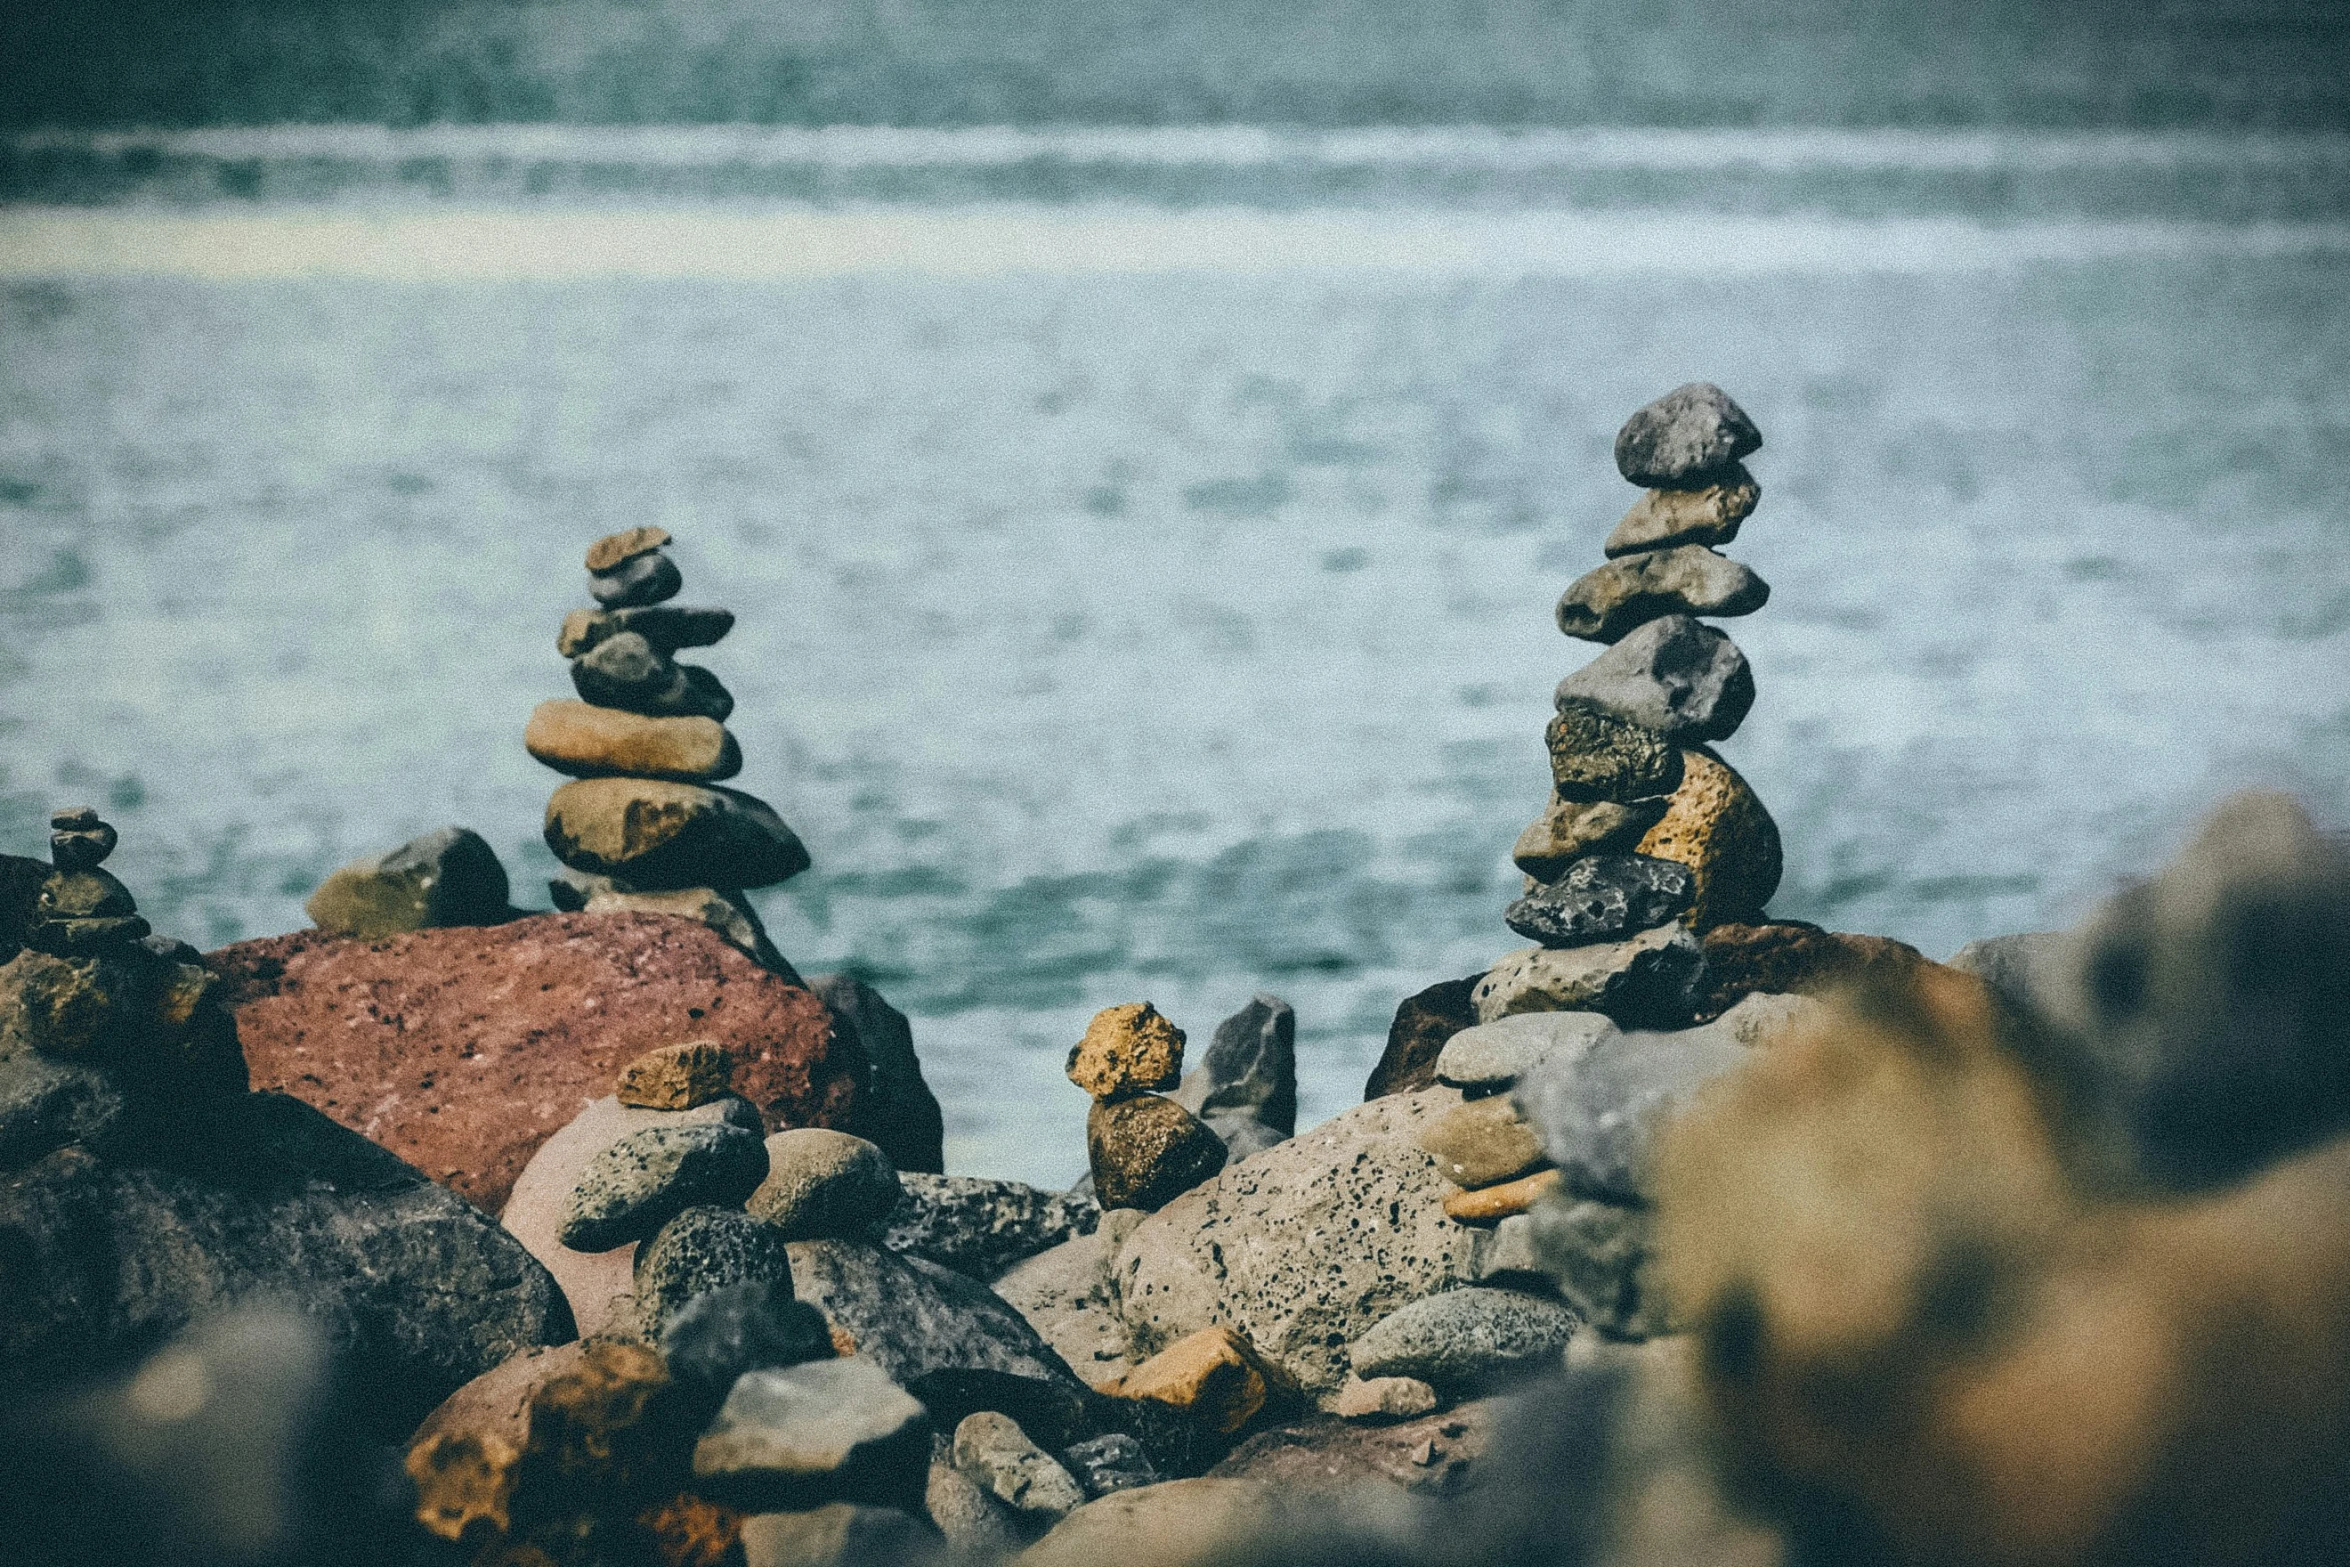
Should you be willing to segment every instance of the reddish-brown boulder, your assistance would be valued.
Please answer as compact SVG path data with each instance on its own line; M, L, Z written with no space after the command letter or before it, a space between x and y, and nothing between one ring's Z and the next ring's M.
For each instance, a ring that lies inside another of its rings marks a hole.
M205 959L226 981L254 1087L285 1091L384 1146L491 1213L497 1213L534 1150L591 1102L610 1095L622 1069L650 1048L691 1039L715 1042L734 1060L731 1088L758 1106L770 1130L816 1125L854 1130L871 1071L853 1034L836 1034L821 1000L762 968L700 922L665 915L573 913L530 917L495 927L429 929L375 942L308 931L234 944Z
M1865 978L1903 978L1929 961L1915 948L1891 938L1829 931L1806 922L1786 921L1757 924L1721 924L1701 936L1706 962L1697 997L1697 1014L1702 1021L1725 1011L1751 993L1783 993L1816 996Z

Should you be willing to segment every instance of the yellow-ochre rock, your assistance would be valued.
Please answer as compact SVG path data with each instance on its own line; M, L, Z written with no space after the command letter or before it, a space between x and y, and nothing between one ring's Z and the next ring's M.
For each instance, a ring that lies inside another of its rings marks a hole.
M1066 1071L1070 1080L1097 1100L1111 1100L1136 1094L1174 1089L1180 1081L1186 1035L1147 1002L1115 1005L1097 1013L1067 1058Z
M1746 780L1709 750L1691 747L1683 751L1683 776L1661 819L1639 840L1634 852L1686 864L1695 875L1697 893L1685 922L1693 929L1756 919L1778 887L1783 867L1781 838L1774 822Z
M735 737L717 721L701 716L652 717L575 700L548 700L537 705L525 730L524 743L531 756L553 769L577 777L626 776L702 783L730 778L741 770L741 757Z

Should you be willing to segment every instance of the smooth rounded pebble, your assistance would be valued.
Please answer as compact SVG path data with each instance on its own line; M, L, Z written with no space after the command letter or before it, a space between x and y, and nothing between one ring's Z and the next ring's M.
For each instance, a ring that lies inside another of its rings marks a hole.
M1492 1377L1557 1363L1580 1321L1575 1312L1557 1303L1509 1290L1467 1286L1415 1301L1383 1319L1350 1347L1350 1361L1358 1378L1415 1377L1438 1388L1473 1386Z
M860 1238L880 1224L901 1199L900 1175L878 1147L865 1139L823 1128L799 1128L775 1133L766 1139L767 1175L747 1199L748 1212L776 1227L788 1239Z

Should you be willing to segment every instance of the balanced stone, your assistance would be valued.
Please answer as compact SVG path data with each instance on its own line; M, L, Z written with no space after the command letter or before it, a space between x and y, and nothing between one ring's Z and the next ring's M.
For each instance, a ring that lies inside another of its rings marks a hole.
M701 717L656 718L578 701L552 700L538 704L525 730L524 745L534 758L559 772L582 777L620 775L696 782L724 780L741 771L741 755L735 738L716 721Z
M892 1501L919 1497L928 1462L927 1417L923 1406L868 1358L855 1356L747 1372L734 1384L711 1427L695 1445L692 1464L697 1489L721 1501L764 1508L805 1507L828 1500Z
M635 1058L622 1069L614 1094L622 1106L658 1110L686 1110L718 1099L729 1092L734 1062L726 1047L709 1041L690 1041L656 1048Z
M1755 510L1760 498L1760 488L1742 464L1734 463L1710 477L1713 482L1696 489L1649 489L1609 534L1602 548L1610 558L1685 544L1719 545L1735 540L1743 521Z
M956 1468L1014 1511L1045 1522L1054 1521L1088 1500L1085 1490L1060 1462L1033 1442L1010 1417L993 1410L968 1414L953 1430L951 1453Z
M321 931L376 940L419 929L498 924L511 917L508 875L488 842L469 829L452 826L428 833L383 854L355 861L329 874L304 905L306 913Z
M708 669L674 662L637 632L621 632L602 641L571 664L572 681L581 698L592 704L653 717L700 717L721 722L733 712L733 697Z
M117 830L101 819L93 807L82 806L62 809L51 813L51 863L59 871L94 870L110 855L117 843Z
M1297 1094L1294 1009L1279 997L1259 994L1237 1013L1220 1023L1197 1069L1184 1079L1173 1098L1213 1126L1226 1117L1246 1117L1285 1137L1295 1131Z
M1733 463L1760 448L1763 438L1749 417L1717 385L1701 382L1684 384L1634 413L1621 428L1613 450L1620 473L1630 482L1643 486L1686 489L1708 484Z
M1567 799L1553 790L1543 815L1523 832L1513 847L1512 858L1517 867L1540 882L1552 881L1574 861L1588 855L1630 850L1665 813L1667 802L1663 796L1628 801Z
M1553 1054L1579 1055L1619 1030L1609 1018L1597 1012L1566 1011L1516 1014L1461 1031L1448 1040L1436 1064L1436 1080L1478 1097L1501 1092Z
M673 559L657 551L635 556L606 572L591 575L590 594L599 604L607 608L623 608L653 605L674 597L682 589L682 576Z
M1689 931L1677 924L1658 927L1623 941L1563 949L1527 948L1506 956L1479 983L1472 997L1481 1023L1518 1013L1546 1011L1599 1011L1621 1023L1669 1022L1686 1019L1691 989L1703 969L1703 949Z
M604 535L589 546L585 558L585 569L592 574L607 574L629 561L660 549L671 542L671 535L659 526L644 525Z
M1524 1176L1483 1188L1455 1190L1446 1194L1441 1205L1447 1217L1468 1225L1494 1224L1527 1212L1544 1197L1561 1187L1562 1179L1557 1168L1545 1168Z
M1615 716L1674 741L1721 740L1734 732L1754 701L1755 685L1748 661L1726 634L1678 613L1645 623L1558 686L1557 701L1562 715L1574 704L1594 704Z
M1638 720L1614 713L1594 702L1567 698L1563 691L1556 711L1545 731L1557 793L1564 799L1626 801L1669 795L1680 782L1682 765L1678 750L1661 735Z
M699 1294L730 1285L761 1282L786 1299L793 1294L793 1273L786 1241L773 1228L735 1207L690 1207L662 1226L649 1243L640 1246L633 1262L633 1289L646 1332L658 1340L680 1308Z
M1420 1134L1419 1145L1435 1159L1440 1172L1455 1185L1472 1190L1502 1183L1529 1172L1546 1160L1540 1136L1505 1095L1467 1101L1440 1116Z
M1095 1014L1080 1041L1072 1047L1065 1067L1069 1079L1098 1101L1175 1088L1179 1085L1186 1035L1147 1002L1112 1006Z
M1088 1155L1098 1202L1105 1208L1137 1208L1152 1212L1215 1175L1226 1165L1230 1150L1217 1134L1172 1099L1149 1094L1113 1101L1097 1100L1087 1116Z
M706 1291L681 1304L662 1331L658 1345L673 1377L711 1399L721 1398L745 1372L788 1366L834 1357L830 1328L821 1313L765 1280L753 1280Z
M767 1174L767 1154L757 1135L733 1124L718 1123L647 1127L617 1141L591 1159L576 1188L559 1237L563 1245L579 1251L601 1251L646 1239L686 1208L702 1205L726 1207L741 1203Z
M1578 860L1557 880L1541 886L1510 904L1503 917L1512 930L1548 947L1563 948L1616 939L1669 921L1691 904L1695 880L1689 867L1671 860L1635 855L1597 855Z
M749 888L779 883L807 868L811 861L799 838L763 801L737 791L682 783L621 778L579 780L561 786L548 801L544 837L555 857L574 869L621 878L638 890L710 886Z
M44 880L34 910L34 921L125 918L137 912L135 900L125 885L105 870L95 868L78 871L57 871Z
M777 1132L766 1139L767 1175L747 1200L747 1211L777 1227L787 1239L859 1238L873 1231L893 1210L901 1198L900 1175L877 1146L862 1138L823 1128L800 1128Z
M640 635L657 652L670 655L682 649L715 645L731 631L737 617L725 608L691 607L668 603L613 610L573 610L567 614L558 633L557 649L566 658L577 658L610 637L624 633Z
M1683 752L1684 776L1660 820L1638 841L1637 854L1686 865L1694 878L1687 923L1701 931L1719 923L1756 921L1778 886L1784 866L1779 830L1753 790L1735 770L1701 747Z
M1557 604L1556 617L1560 630L1571 637L1611 644L1641 624L1668 614L1735 616L1758 610L1769 598L1768 584L1750 568L1699 545L1689 544L1616 558L1586 574L1567 589Z
M1364 1377L1413 1376L1441 1389L1472 1387L1499 1375L1557 1365L1580 1320L1575 1313L1558 1303L1514 1291L1470 1286L1443 1292L1414 1302L1384 1318L1350 1347L1349 1358L1357 1376Z

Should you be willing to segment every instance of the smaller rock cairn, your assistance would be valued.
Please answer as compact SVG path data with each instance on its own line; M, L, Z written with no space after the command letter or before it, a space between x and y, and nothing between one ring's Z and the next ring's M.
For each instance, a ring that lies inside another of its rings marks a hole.
M769 968L796 982L798 977L769 940L743 890L781 883L811 863L801 841L764 800L717 785L742 769L738 743L724 725L734 698L708 669L675 661L679 649L713 646L733 628L731 610L674 605L683 582L664 529L640 526L599 539L586 552L591 594L599 607L568 613L557 638L580 699L543 701L530 718L524 742L533 758L574 778L550 797L543 834L550 849L575 874L549 882L557 907L574 911L638 910L700 918Z
M1230 1154L1224 1138L1164 1091L1180 1087L1186 1036L1148 1002L1117 1005L1098 1012L1068 1057L1067 1076L1094 1099L1088 1115L1087 1144L1095 1198L1104 1210L1123 1208L1154 1210L1219 1173Z
M1745 781L1707 745L1734 733L1756 695L1748 661L1726 635L1695 617L1743 615L1762 607L1770 591L1759 575L1709 547L1733 540L1761 493L1741 460L1762 445L1757 427L1719 387L1693 382L1636 411L1617 435L1614 457L1625 479L1649 488L1604 541L1607 561L1572 584L1558 601L1557 621L1564 634L1611 646L1560 683L1546 736L1555 783L1548 806L1516 843L1512 856L1529 881L1504 915L1511 928L1539 944L1504 957L1475 987L1471 999L1480 1022L1526 1012L1593 1010L1627 1025L1676 1026L1690 1019L1690 992L1704 964L1696 933L1725 922L1758 919L1781 874L1781 846L1775 825Z

